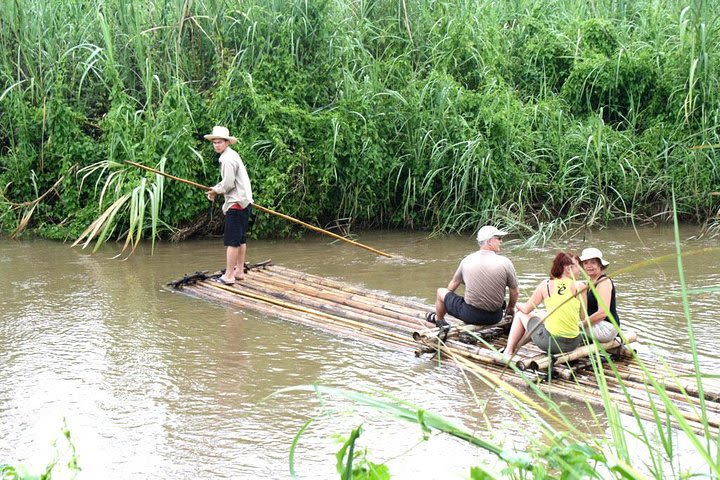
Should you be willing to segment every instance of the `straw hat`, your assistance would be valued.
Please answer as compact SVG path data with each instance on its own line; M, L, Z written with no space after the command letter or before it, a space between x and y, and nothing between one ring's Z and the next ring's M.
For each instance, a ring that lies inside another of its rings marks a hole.
M228 128L221 126L214 126L212 130L211 134L204 135L204 138L208 140L221 139L227 140L231 144L237 143L237 138L229 134Z
M600 262L603 267L609 266L609 262L604 259L602 253L599 249L595 248L585 248L582 252L580 256L580 261L585 261L590 259L597 258Z
M508 234L508 232L502 231L497 228L493 226L484 226L478 231L477 236L477 240L479 243L490 239L495 236L504 236Z

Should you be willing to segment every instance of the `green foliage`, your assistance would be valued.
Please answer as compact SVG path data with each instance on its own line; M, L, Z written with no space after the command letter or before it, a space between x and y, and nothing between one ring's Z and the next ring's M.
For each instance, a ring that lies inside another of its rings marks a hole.
M70 431L65 423L62 431L63 441L63 450L59 449L56 441L54 444L55 452L55 456L47 465L44 472L38 475L28 473L24 467L15 467L11 465L0 463L0 480L51 480L54 473L56 477L71 479L75 479L81 470L79 465L78 456Z
M719 197L708 195L720 185L717 149L690 151L690 147L717 144L720 121L719 48L719 23L707 2L583 2L575 0L523 0L516 2L449 2L445 0L349 2L243 0L228 6L210 2L41 2L33 0L19 8L16 2L5 2L0 20L0 229L10 232L24 222L42 236L73 239L108 207L100 202L103 169L84 179L77 172L101 162L135 161L154 167L166 156L168 173L212 186L219 178L213 150L201 136L219 123L241 139L238 149L248 168L258 203L321 225L349 216L353 226L422 228L449 231L467 230L489 220L515 226L518 230L546 234L578 223L601 224L614 220L668 219L668 187L675 186L680 218L702 222L717 215ZM159 217L167 228L153 228L145 214L141 237L166 234L196 223L209 214L203 194L186 185L168 181ZM295 235L295 228L273 218L264 218L253 232L255 236ZM128 170L108 201L133 191L147 175ZM117 226L107 238L121 238L130 230L130 209L117 212ZM42 195L63 175L62 187L44 197L29 214L20 206Z
M336 455L337 460L336 469L342 480L390 480L389 470L386 465L373 463L367 457L368 452L366 447L359 448L356 444L357 440L362 432L362 427L359 426L351 432L350 437L345 441Z

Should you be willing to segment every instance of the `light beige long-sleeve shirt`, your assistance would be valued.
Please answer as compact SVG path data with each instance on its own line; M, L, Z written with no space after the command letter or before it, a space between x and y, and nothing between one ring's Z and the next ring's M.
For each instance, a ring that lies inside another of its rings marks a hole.
M245 208L253 202L251 186L247 171L239 155L228 146L219 157L221 173L221 181L212 188L219 194L224 195L225 201L222 207L223 213L226 213L233 203L239 203L241 207Z

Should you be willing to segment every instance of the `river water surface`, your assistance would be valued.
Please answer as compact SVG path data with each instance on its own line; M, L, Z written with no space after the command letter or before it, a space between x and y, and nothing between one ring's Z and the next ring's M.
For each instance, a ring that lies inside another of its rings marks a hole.
M439 413L487 438L520 448L541 437L534 423L523 421L506 402L478 382L466 383L456 367L413 357L412 353L342 338L297 324L167 291L162 285L194 271L219 269L225 261L220 239L158 245L153 256L145 247L126 260L113 259L115 245L94 254L51 241L0 241L0 461L40 471L66 443L60 440L64 421L70 431L82 470L78 478L289 478L288 454L294 436L308 419L315 419L299 440L294 466L301 478L337 478L334 453L340 448L336 435L347 437L355 426L365 425L359 444L368 447L371 461L386 462L395 478L467 478L470 466L489 459L482 451L447 436L435 435L425 442L419 428L336 398L326 397L323 409L315 395L299 392L270 395L285 387L318 384L368 392L381 391ZM683 312L672 228L612 228L538 248L519 248L506 241L502 251L515 261L523 302L547 272L554 252L596 246L602 250L616 272L620 318L638 333L643 355L659 355L675 363L690 359L687 325ZM471 236L435 237L413 232L363 233L358 241L402 257L388 261L351 246L332 244L312 235L300 241L253 241L249 246L249 262L272 259L275 264L432 303L435 288L446 285L461 258L476 248ZM698 338L701 363L705 370L717 372L720 365L720 294L720 257L717 239L698 238L694 226L680 229L686 280L689 290L693 327ZM567 407L601 436L605 432L579 404Z

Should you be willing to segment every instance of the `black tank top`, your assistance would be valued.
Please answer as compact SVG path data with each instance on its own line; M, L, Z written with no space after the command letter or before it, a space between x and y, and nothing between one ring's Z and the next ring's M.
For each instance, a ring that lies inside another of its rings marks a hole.
M611 283L612 288L611 291L611 299L609 307L610 312L615 319L619 327L620 324L620 320L617 313L616 306L616 291L613 280L608 277L603 273L598 279L598 283L602 278L607 278ZM597 299L592 292L588 292L587 305L588 316L591 315L599 310ZM604 321L610 321L609 317L605 317Z

